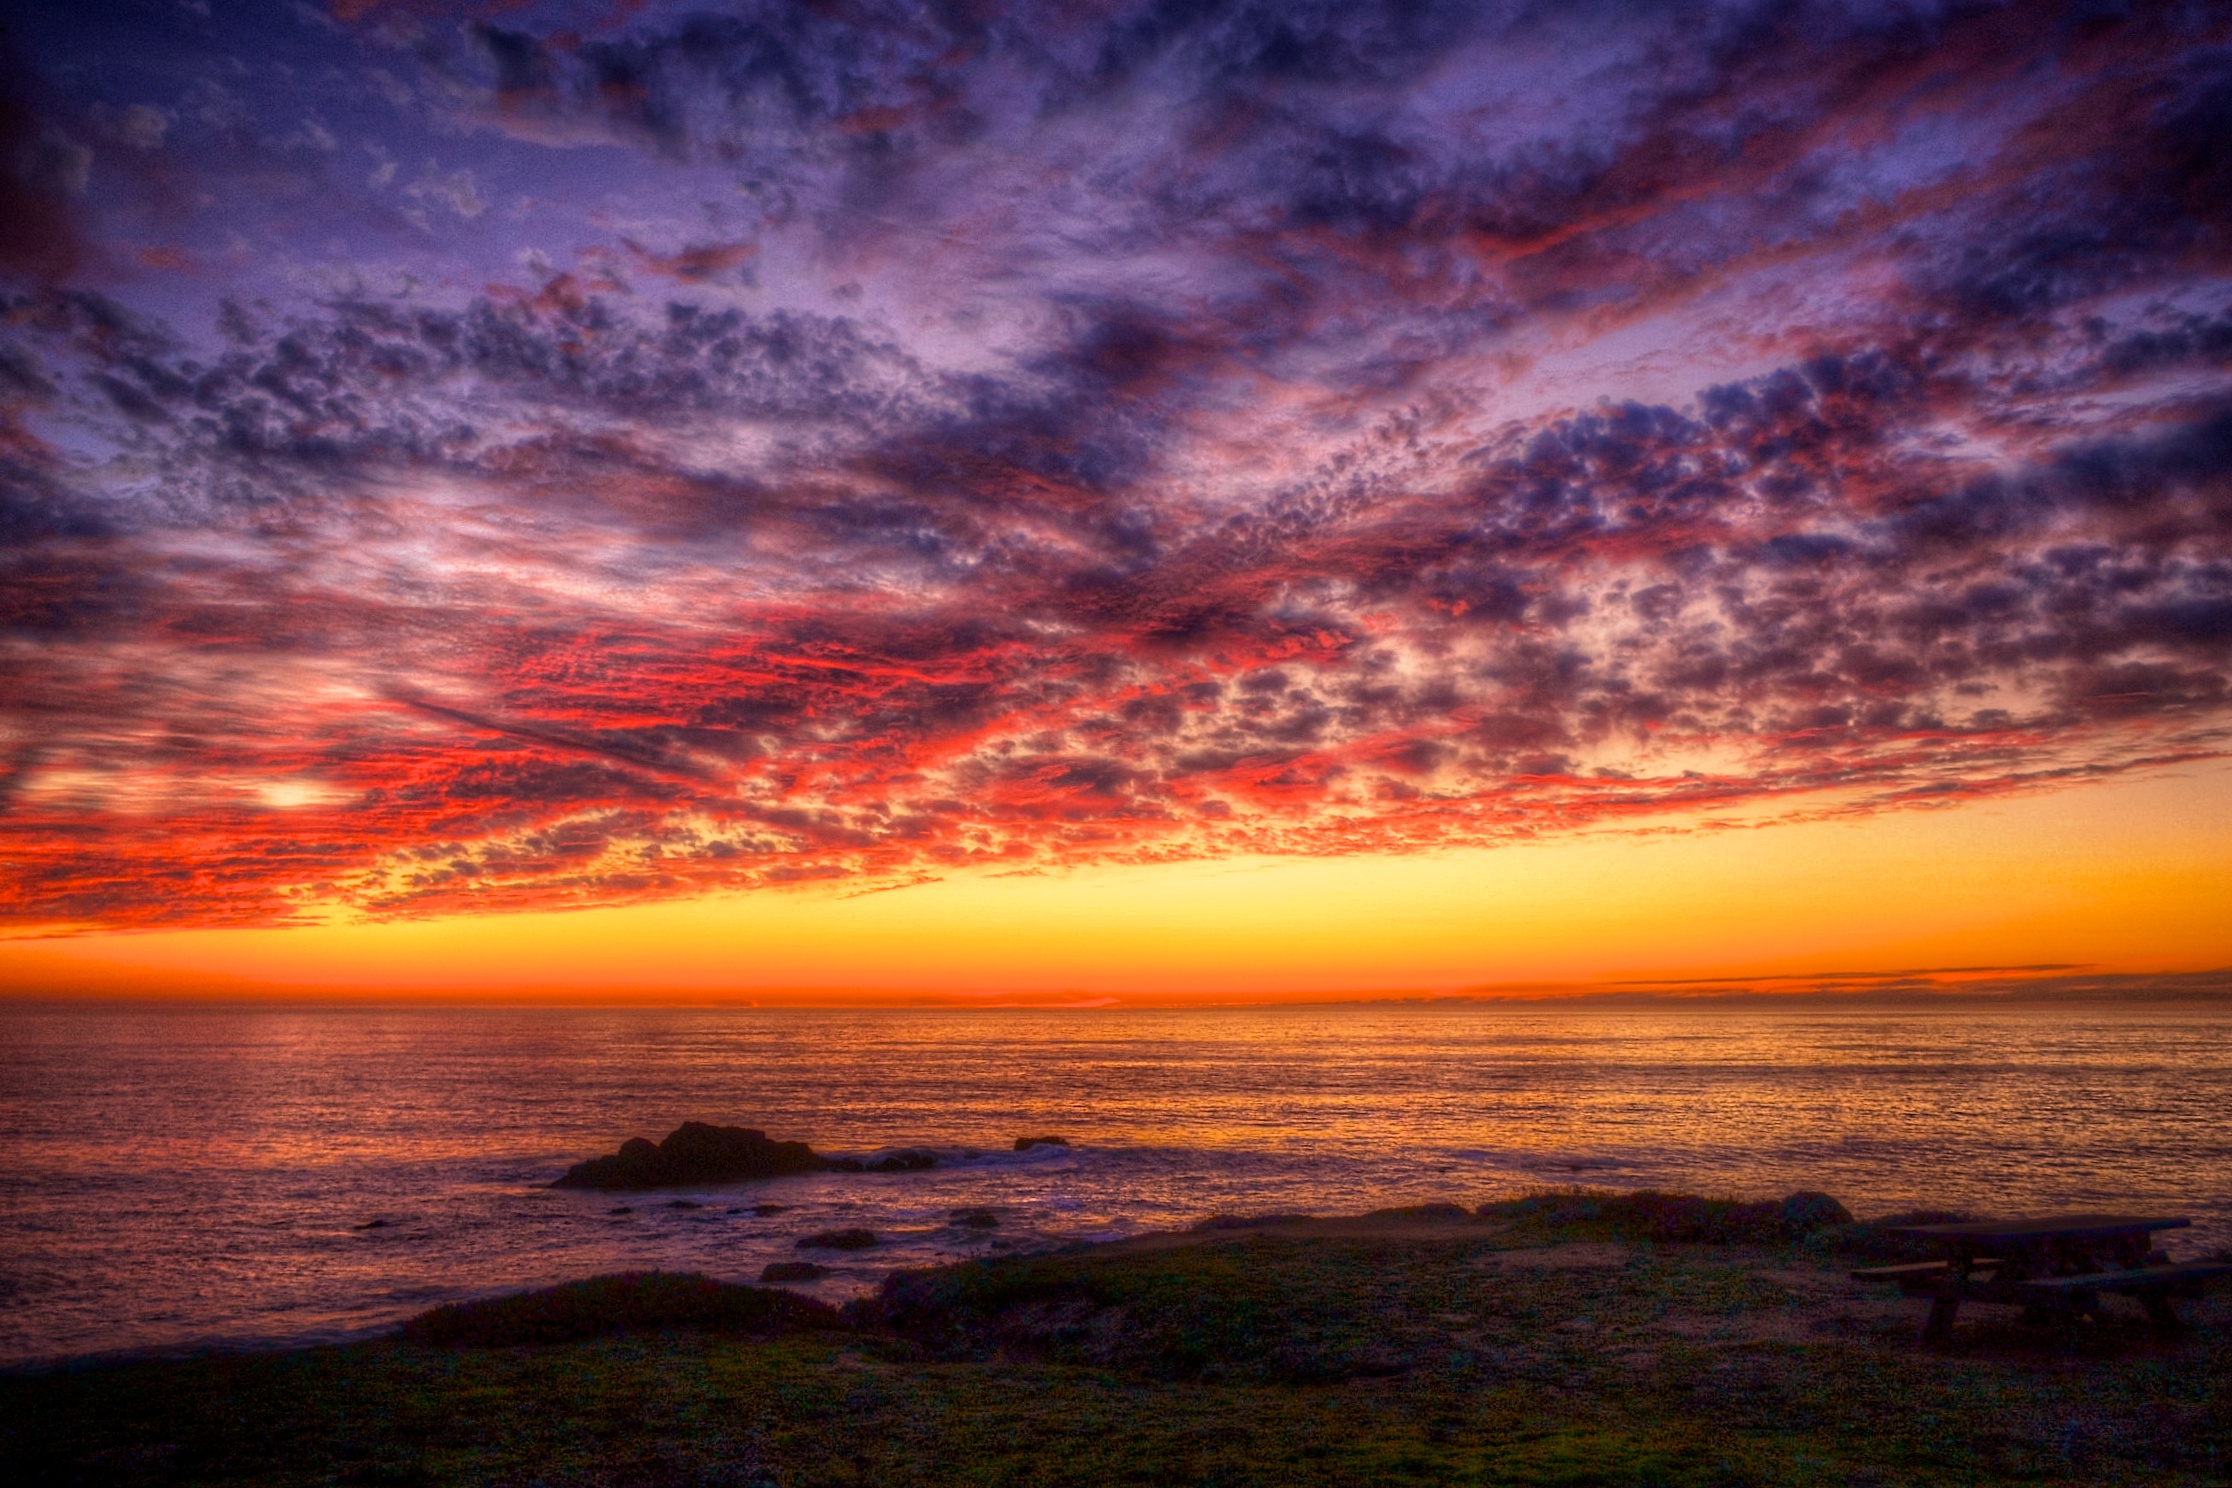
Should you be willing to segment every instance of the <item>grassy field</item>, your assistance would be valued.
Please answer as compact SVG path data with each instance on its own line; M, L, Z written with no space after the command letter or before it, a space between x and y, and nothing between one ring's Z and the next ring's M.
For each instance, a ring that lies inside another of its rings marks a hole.
M1667 1239L1668 1226L1577 1213L1563 1210L1262 1223L915 1274L846 1314L670 1278L443 1314L404 1339L294 1352L113 1365L0 1378L0 1454L14 1483L445 1483L825 1485L982 1484L2224 1484L2232 1474L2232 1311L2221 1296L2185 1307L2194 1327L2174 1340L2147 1331L2136 1309L2068 1330L2024 1329L2011 1314L1986 1308L1942 1350L1917 1346L1918 1305L1845 1279L1859 1235L1760 1245Z

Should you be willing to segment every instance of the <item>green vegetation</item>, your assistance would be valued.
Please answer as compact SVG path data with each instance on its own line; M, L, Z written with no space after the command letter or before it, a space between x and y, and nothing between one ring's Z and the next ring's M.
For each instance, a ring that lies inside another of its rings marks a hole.
M2232 1473L2232 1306L2187 1304L2196 1326L2182 1339L2157 1338L2133 1310L2071 1332L2033 1331L1990 1309L1943 1351L1917 1346L1918 1305L1847 1281L1837 1250L1868 1245L1858 1226L1753 1246L1649 1238L1692 1211L1560 1197L1471 1219L1424 1211L1348 1221L1224 1222L1191 1235L918 1272L840 1317L778 1294L675 1277L618 1278L431 1314L401 1339L340 1348L113 1365L0 1379L0 1456L20 1483L449 1483L823 1485L1315 1484L1652 1485L2220 1484Z

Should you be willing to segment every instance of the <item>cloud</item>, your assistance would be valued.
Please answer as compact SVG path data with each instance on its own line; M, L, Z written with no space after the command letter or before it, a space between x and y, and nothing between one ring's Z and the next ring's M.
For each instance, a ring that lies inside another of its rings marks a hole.
M2167 7L2093 25L2048 9L1202 6L1103 13L657 12L568 35L517 17L381 58L487 148L406 188L429 213L410 255L489 230L531 155L598 182L574 248L385 290L371 272L228 297L208 331L91 285L21 287L5 301L1 677L9 918L20 924L258 923L341 905L379 916L588 904L825 879L867 889L955 871L1258 853L1356 853L1918 808L2222 755L2232 726L2232 299L2210 149L2225 38ZM585 162L594 142L687 208Z

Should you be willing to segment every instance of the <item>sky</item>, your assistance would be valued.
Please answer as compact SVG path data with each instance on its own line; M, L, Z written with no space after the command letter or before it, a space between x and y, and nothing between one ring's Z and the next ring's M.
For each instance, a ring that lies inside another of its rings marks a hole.
M612 994L1302 994L1722 978L2174 977L2232 964L2232 17L2215 4L1517 3L768 3L117 0L8 8L0 55L0 986L19 991L272 987Z

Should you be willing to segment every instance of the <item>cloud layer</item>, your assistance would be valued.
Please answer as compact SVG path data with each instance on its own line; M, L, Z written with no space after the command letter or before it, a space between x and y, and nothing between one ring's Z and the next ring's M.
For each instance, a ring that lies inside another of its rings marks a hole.
M259 923L330 911L421 914L602 903L825 878L864 891L947 873L1230 854L1397 852L1605 827L1653 830L1924 806L2224 754L2232 713L2232 42L2210 7L1173 5L512 10L466 25L404 6L352 3L326 19L99 16L32 30L1 123L14 201L44 226L1 239L0 915L21 926Z

